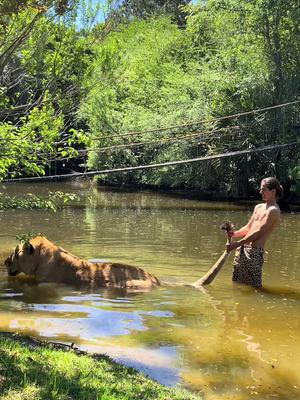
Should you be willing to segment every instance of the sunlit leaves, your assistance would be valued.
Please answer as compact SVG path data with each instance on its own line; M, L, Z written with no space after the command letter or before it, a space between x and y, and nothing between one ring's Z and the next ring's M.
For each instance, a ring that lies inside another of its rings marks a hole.
M288 133L297 120L297 106L281 111L219 121L214 118L293 100L298 89L299 76L297 43L299 43L295 26L299 20L294 0L290 10L283 2L220 0L211 0L186 7L188 15L186 31L180 30L166 18L158 18L146 21L134 20L112 33L98 46L93 75L88 85L88 96L81 106L81 112L97 141L93 142L89 158L89 166L95 169L99 168L143 164L189 158L199 155L208 155L253 148L266 144L282 142L292 139L292 135ZM157 170L139 172L128 176L128 180L144 183L206 188L227 187L229 192L234 187L241 187L241 180L254 182L266 173L280 171L271 153L251 155L251 162L243 156L227 160L217 160L167 171ZM157 141L170 135L179 136L185 134L185 130L156 132L124 137L122 133L180 124L199 119L210 121L187 130L192 132L196 129L204 135L209 135L211 130L218 132L216 139L197 146L193 142L150 145L102 152L101 147L134 142ZM276 33L279 37L282 53L280 90L279 94L275 43ZM268 22L272 41L268 42L266 21ZM276 26L276 17L280 18L280 24ZM242 168L246 174L239 173Z

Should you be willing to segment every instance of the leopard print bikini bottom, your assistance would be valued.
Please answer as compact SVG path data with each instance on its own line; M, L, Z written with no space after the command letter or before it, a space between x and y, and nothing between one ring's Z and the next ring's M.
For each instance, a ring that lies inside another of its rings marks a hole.
M264 259L264 249L250 246L252 245L244 245L237 249L235 255L233 263L233 274L232 279L233 281L242 283L258 288L262 286L262 270Z

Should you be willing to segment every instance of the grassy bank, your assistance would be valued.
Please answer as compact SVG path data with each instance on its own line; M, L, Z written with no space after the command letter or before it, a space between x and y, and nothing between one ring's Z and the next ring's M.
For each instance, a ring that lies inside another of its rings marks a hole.
M48 399L71 400L75 399L86 400L149 400L200 400L199 396L184 391L167 388L147 378L133 369L119 365L106 356L100 355L88 355L82 352L37 341L31 338L5 333L0 333L0 396L2 400L31 400Z

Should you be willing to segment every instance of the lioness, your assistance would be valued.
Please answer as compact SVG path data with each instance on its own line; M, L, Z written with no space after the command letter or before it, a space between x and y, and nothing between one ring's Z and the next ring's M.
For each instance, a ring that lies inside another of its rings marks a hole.
M79 258L75 256L41 236L37 236L26 243L17 246L14 252L4 261L9 275L14 276L22 272L35 278L39 282L55 282L67 284L84 285L91 287L109 287L133 289L149 289L160 284L158 279L152 275L137 267L129 265L109 262L93 263Z

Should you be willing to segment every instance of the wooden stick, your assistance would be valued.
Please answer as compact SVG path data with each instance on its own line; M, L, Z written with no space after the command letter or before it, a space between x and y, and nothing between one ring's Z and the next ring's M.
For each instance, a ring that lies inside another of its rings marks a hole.
M208 285L209 284L213 281L224 265L230 253L226 249L217 261L209 271L201 278L192 284L193 287L199 288L204 285ZM232 231L232 224L228 223L227 223L222 226L223 227L221 228L226 230L227 238L227 243L225 244L230 244L231 240L231 236L230 232Z

